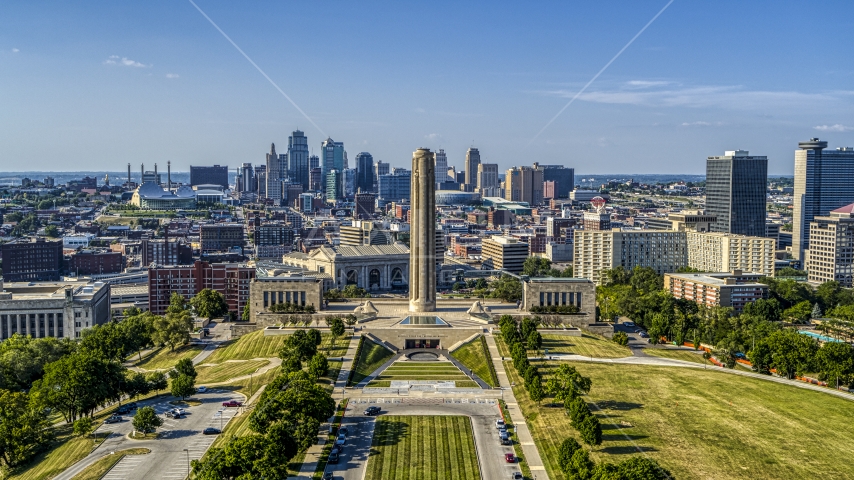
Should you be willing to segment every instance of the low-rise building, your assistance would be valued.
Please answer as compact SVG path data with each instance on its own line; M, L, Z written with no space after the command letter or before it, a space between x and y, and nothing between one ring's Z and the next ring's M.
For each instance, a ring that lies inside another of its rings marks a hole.
M577 230L574 235L573 270L575 278L588 278L598 285L602 280L601 271L621 267L630 270L637 266L653 268L659 274L673 272L688 264L688 257L685 232L665 231L593 231Z
M200 249L202 253L207 252L225 251L235 247L244 247L244 227L240 224L204 224L200 226Z
M332 280L328 287L342 289L352 284L370 291L394 290L405 289L408 283L410 251L402 242L389 245L339 246L335 247L324 245L307 253L293 252L282 257L282 263L287 266L300 267L306 271L329 275Z
M768 286L757 281L764 275L756 273L744 273L737 270L732 272L716 273L688 273L682 274L670 273L664 274L664 289L676 298L689 300L708 307L732 307L735 313L740 313L746 305L760 299L768 299Z
M0 279L0 340L4 340L16 333L23 335L30 335L35 338L53 337L62 338L79 338L83 329L110 322L110 285L102 282L87 283L83 282L5 283Z
M588 279L583 278L523 277L523 294L522 307L526 312L535 307L550 307L575 306L579 313L588 313L590 322L595 320L596 302L596 285Z
M62 268L63 256L63 245L61 241L48 241L41 237L16 240L0 245L0 259L2 259L2 270L3 278L8 282L41 281L59 280Z
M272 269L259 269L258 276L250 282L250 321L256 321L256 316L260 313L269 312L271 307L276 304L289 303L302 307L314 306L317 311L321 310L323 295L323 279L316 277Z
M251 279L255 278L255 268L243 264L233 263L212 263L197 261L192 265L163 266L153 265L149 270L149 308L152 313L159 315L164 314L169 305L172 293L178 293L188 300L207 287L222 294L227 302L229 311L239 318L249 298L249 286Z
M78 275L97 275L115 273L121 273L124 268L124 261L123 256L120 252L89 250L81 250L73 254L69 257L68 270L72 273Z

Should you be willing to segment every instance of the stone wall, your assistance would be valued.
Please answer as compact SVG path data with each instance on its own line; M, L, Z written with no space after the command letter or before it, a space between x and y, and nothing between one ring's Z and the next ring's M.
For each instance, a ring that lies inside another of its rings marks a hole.
M271 277L253 279L250 283L249 303L250 307L250 321L258 321L257 317L262 314L266 315L270 306L274 304L287 302L290 293L290 303L303 304L302 295L305 295L304 305L313 305L318 312L322 307L322 280L308 277ZM265 307L264 296L267 292L267 304ZM279 292L283 298L279 302Z

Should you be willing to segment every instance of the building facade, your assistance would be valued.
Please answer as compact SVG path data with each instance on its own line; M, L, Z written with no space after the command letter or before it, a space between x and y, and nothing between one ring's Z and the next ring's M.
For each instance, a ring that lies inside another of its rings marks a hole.
M191 186L204 185L218 185L224 188L229 188L228 175L228 166L212 165L214 166L190 166L190 182ZM250 172L251 172L251 164L247 164Z
M289 136L288 145L288 179L291 183L301 185L304 192L310 188L309 181L310 164L309 163L309 151L307 138L302 131L296 130Z
M438 149L435 153L435 162L436 182L441 183L449 180L447 173L448 168L446 152L442 149Z
M809 248L806 254L806 269L808 273L808 281L813 284L819 284L830 281L836 281L842 286L848 288L854 287L854 203L838 209L832 210L828 216L818 216L810 223L809 242Z
M153 263L167 265L185 265L193 263L193 251L192 246L188 244L182 239L175 238L171 239L167 237L163 240L141 239L142 266L147 266Z
M244 227L240 224L204 224L200 226L200 249L202 253L222 251L228 250L234 247L244 247Z
M84 284L77 282L58 282L31 284L14 284L0 280L0 340L9 339L14 333L35 338L52 337L78 339L83 329L109 322L111 317L110 310L110 285L100 282Z
M320 167L322 171L322 177L326 183L328 172L332 170L343 172L345 167L344 155L345 155L343 142L336 142L329 137L321 143ZM325 192L326 185L325 182L322 188Z
M274 271L264 270L266 276L258 276L250 281L250 297L249 301L250 311L249 322L256 322L258 314L269 312L271 307L277 304L288 303L301 306L315 306L316 312L320 310L323 303L323 281L319 278L288 274L278 274Z
M551 181L555 183L553 198L569 198L569 194L574 188L575 182L574 169L565 167L561 165L541 165L543 172L543 182Z
M68 270L77 275L97 275L113 273L121 273L124 269L124 262L123 255L119 252L86 250L82 250L71 255L69 259Z
M401 243L390 245L358 246L343 246L333 247L325 245L313 250L307 254L296 252L286 255L282 259L282 263L288 266L299 267L309 272L326 275L329 279L328 288L342 289L348 285L352 284L370 291L391 290L399 290L407 288L409 275L409 249Z
M149 270L149 310L155 315L163 315L168 307L173 293L180 293L185 299L189 300L205 288L215 290L224 296L230 312L240 317L249 298L249 286L251 281L255 276L255 268L244 264L230 263L210 263L197 260L193 265L183 266L166 266L154 265Z
M602 271L620 266L630 271L636 266L653 268L659 274L675 271L688 264L688 258L685 232L663 231L594 231L576 230L574 234L573 267L574 277L590 279L598 285L602 282Z
M850 204L854 196L854 148L848 147L827 150L827 142L813 137L810 141L799 143L799 149L795 152L794 205L793 224L792 252L795 259L804 261L803 253L809 246L809 235L810 225L816 216L827 216L831 210Z
M477 186L477 181L476 177L478 169L478 166L481 162L479 151L477 148L472 147L467 150L465 161L464 182L466 192L467 191L473 191Z
M264 173L265 184L264 193L265 198L272 200L276 204L280 204L282 199L282 181L285 175L287 163L287 155L279 155L276 153L275 144L271 144L271 151L266 156L266 169ZM258 180L260 183L260 176Z
M532 167L514 167L507 170L505 178L505 199L514 202L526 202L530 205L540 205L543 201L543 170L536 164Z
M482 195L489 196L496 192L500 185L498 174L498 164L482 164L477 165L477 179L476 191Z
M394 173L379 176L378 183L378 197L388 202L393 201L409 200L411 189L411 172L408 170L396 169Z
M740 271L735 271L731 273L701 273L681 274L669 273L664 275L664 289L676 298L689 300L708 307L732 307L735 313L741 313L746 305L755 301L768 298L768 286L758 282L760 274L744 274Z
M8 282L42 281L59 280L62 269L63 255L63 241L47 241L42 237L17 240L0 245L0 257L2 261L2 269L3 279Z
M554 278L550 277L544 278L533 277L523 281L523 293L522 306L523 310L528 311L533 307L565 306L574 305L582 312L589 312L591 319L595 319L596 303L596 285L587 278Z
M750 156L747 150L726 151L724 156L712 156L707 158L706 191L706 213L716 216L716 221L711 227L711 231L751 236L764 236L766 219L767 156Z
M374 167L373 158L371 154L367 152L362 152L356 155L356 168L355 191L359 192L368 193L374 191L374 183L373 179L374 171Z
M514 237L502 236L495 236L482 240L482 250L481 257L483 265L488 269L504 270L511 273L518 274L522 272L525 259L529 256L529 245Z
M737 270L756 273L770 277L774 276L775 268L775 256L776 242L773 238L761 237L751 237L740 235L712 232L700 232L686 231L686 236L688 259L688 266L703 272L727 272Z

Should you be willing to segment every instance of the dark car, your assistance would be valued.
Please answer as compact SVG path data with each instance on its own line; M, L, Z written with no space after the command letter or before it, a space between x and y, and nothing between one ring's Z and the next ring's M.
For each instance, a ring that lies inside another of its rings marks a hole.
M222 432L218 429L212 427L208 427L203 430L203 434L206 435L216 435L221 433Z
M104 423L109 424L115 423L122 422L123 418L120 416L116 415L112 415L104 421Z
M326 471L323 476L323 480L334 480L333 473L330 471Z
M349 433L349 431L347 427L343 426L338 429L338 433L341 434L348 435Z
M136 402L129 402L129 403L125 405L131 410L136 410L138 407Z
M334 464L338 463L339 459L339 450L335 448L333 448L328 457L328 463L333 464Z
M115 413L120 415L130 413L131 409L126 405L122 405L116 409Z
M513 480L524 480L524 478L521 472L512 472L510 475L510 479Z
M369 416L376 415L380 413L381 412L381 408L377 406L370 406L364 411L364 415Z
M515 455L512 453L507 453L504 455L506 463L515 463L516 461Z
M221 403L223 407L240 407L243 403L235 400L231 400L229 401Z

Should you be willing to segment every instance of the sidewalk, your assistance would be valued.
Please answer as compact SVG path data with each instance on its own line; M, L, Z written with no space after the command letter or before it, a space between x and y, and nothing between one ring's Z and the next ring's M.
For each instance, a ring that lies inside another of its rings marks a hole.
M504 391L503 396L509 412L512 425L516 428L516 433L523 451L526 461L532 473L538 478L549 479L548 475L536 445L525 421L509 382L497 345L492 335L485 335L490 354L499 382L499 387Z
M320 461L321 457L327 438L332 417L327 422L322 424L319 430L317 440L306 452L300 470L299 474L296 478L300 480L310 480L314 474ZM360 337L354 334L351 338L346 355L343 358L343 362L336 381L335 381L332 394L334 399L336 392L340 394L339 401L344 399L346 394L345 389L350 370L352 369L355 355L358 347Z

